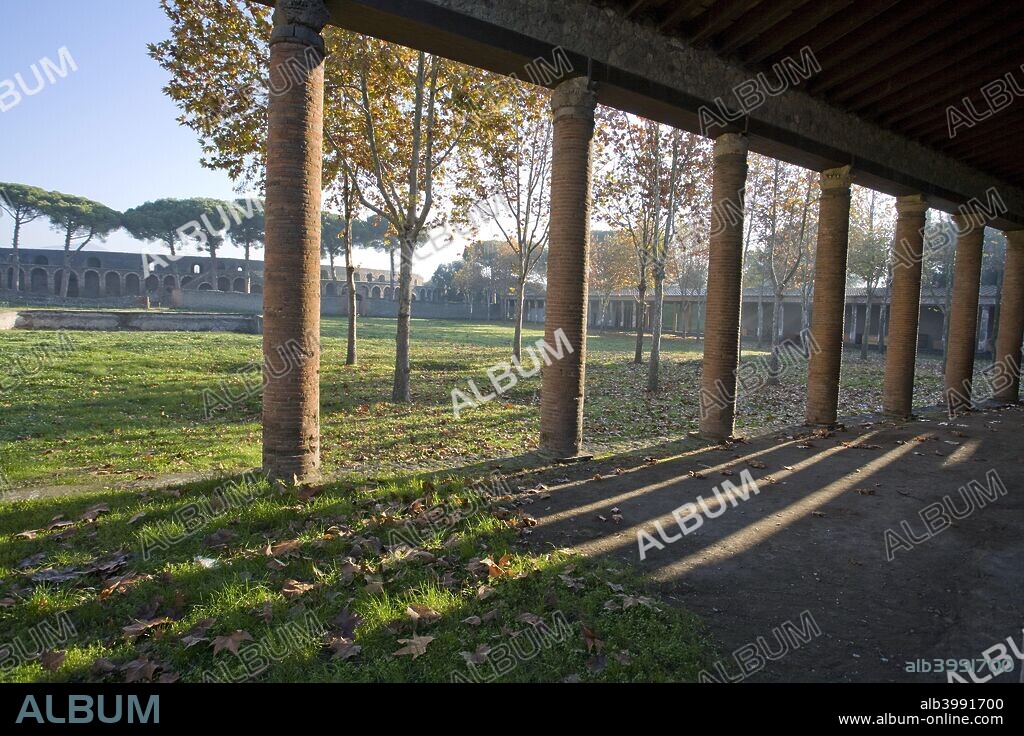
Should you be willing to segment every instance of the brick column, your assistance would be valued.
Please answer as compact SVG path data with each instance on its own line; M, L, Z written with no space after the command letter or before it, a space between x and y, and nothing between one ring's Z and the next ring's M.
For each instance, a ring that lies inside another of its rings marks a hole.
M895 236L893 276L890 297L888 341L887 345L883 405L886 414L902 419L909 419L912 413L914 381L917 351L922 273L923 234L928 206L922 195L910 195L897 198L896 207L898 213Z
M1007 249L995 352L994 356L997 366L993 381L995 388L994 398L1000 402L1016 403L1019 399L1022 341L1024 337L1024 230L1006 232Z
M585 382L587 282L590 230L592 150L596 97L584 78L574 78L559 85L552 94L551 105L554 123L551 171L549 254L547 268L547 300L545 318L545 342L554 349L559 344L555 331L562 330L571 348L563 349L563 357L546 362L543 371L540 448L543 452L561 460L580 456L583 432L582 428Z
M944 386L944 398L951 417L970 410L976 346L984 222L981 216L969 213L957 215L954 219L958 235L955 256Z
M700 396L700 433L704 438L719 440L733 436L735 415L737 373L739 358L740 320L742 285L744 191L747 171L747 138L733 132L716 137L714 149L711 226L709 253L704 350Z
M270 62L265 216L266 236L264 271L264 324L263 469L269 476L286 480L313 480L320 471L319 432L320 247L324 62L324 44L319 32L330 18L322 0L278 0L270 46Z
M830 426L836 423L843 347L843 323L845 308L851 180L850 166L822 171L813 303L810 329L818 350L810 355L808 372L806 424Z

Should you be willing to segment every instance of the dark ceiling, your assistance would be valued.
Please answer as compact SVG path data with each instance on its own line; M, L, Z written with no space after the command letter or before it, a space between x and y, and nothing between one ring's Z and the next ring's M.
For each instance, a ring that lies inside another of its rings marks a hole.
M1024 148L1018 140L1024 135L1024 34L1024 4L1016 0L602 0L597 4L614 6L630 19L652 21L663 33L681 37L694 45L702 46L753 71L770 71L774 64L808 46L823 69L800 85L800 89L842 110L921 143L1019 187L1024 187ZM1006 81L1012 103L993 111L980 89L997 78ZM946 111L951 105L967 117L966 97L982 120L971 127L961 124L951 139Z

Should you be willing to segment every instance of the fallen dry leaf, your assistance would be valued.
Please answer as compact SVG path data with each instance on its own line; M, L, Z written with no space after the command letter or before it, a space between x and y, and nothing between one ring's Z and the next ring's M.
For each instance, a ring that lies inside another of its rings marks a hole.
M480 644L474 652L469 652L465 651L461 652L461 656L463 657L467 664L474 665L484 664L491 649L487 644Z
M298 597L316 587L316 584L308 583L292 579L286 580L281 593L288 599Z
M361 646L344 637L337 636L331 637L327 643L328 648L333 652L332 659L338 659L347 660L355 657L361 652Z
M410 655L414 660L425 653L428 646L434 639L434 637L428 636L414 636L410 639L399 639L398 644L406 644L406 646L393 653L394 657Z
M173 623L172 619L164 617L147 620L138 621L122 628L123 633L129 637L134 638L140 636L147 631L155 627Z
M275 557L286 556L297 553L303 544L298 540L290 540L272 544L268 543L263 553L269 557Z
M213 647L215 655L223 650L227 650L237 655L239 645L244 641L250 641L254 638L246 631L242 630L238 630L226 636L219 636L214 639L211 645Z
M425 605L413 603L409 605L406 610L406 616L415 622L421 621L425 624L433 623L441 618L441 614Z
M147 659L143 658L138 659L127 663L120 668L125 672L125 683L152 681L155 674L160 667Z
M98 504L87 509L79 518L79 520L86 521L93 521L101 514L110 512L109 506L105 504Z

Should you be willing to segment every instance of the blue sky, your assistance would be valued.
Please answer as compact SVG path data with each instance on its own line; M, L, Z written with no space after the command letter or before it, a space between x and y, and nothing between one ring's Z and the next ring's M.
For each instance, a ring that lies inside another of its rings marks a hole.
M0 34L0 94L9 88L1 80L13 80L18 93L22 92L14 76L19 72L31 90L36 82L31 66L47 56L59 67L59 49L65 47L78 68L46 87L0 113L0 181L19 182L89 197L121 211L159 197L202 196L228 198L235 196L231 180L222 172L206 170L199 165L200 149L194 133L178 124L175 104L160 91L169 76L147 55L146 44L168 37L168 21L155 0L3 0ZM62 238L38 220L22 231L22 247L59 247ZM139 251L146 247L121 230L102 243L90 243L87 249ZM460 251L453 247L416 265L416 272L429 278L438 263L457 258ZM386 267L387 255L369 252L358 254L359 266ZM0 219L0 243L8 247L12 232L10 218Z

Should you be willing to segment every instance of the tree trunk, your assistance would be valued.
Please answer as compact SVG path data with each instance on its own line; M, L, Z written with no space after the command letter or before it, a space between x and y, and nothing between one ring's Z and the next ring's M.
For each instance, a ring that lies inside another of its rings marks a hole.
M21 222L19 217L15 216L12 245L13 251L12 257L13 273L13 281L12 288L17 291L21 291L20 266L19 239Z
M395 285L395 258L394 245L389 249L390 269L390 285L392 293L392 299L397 299Z
M878 349L880 354L884 354L886 347L886 335L888 326L889 312L888 297L883 301L880 306L879 330L878 337Z
M70 253L72 230L67 228L64 246L63 265L63 276L61 286L61 292L60 296L65 299L68 295L69 285L71 273L71 251ZM16 271L16 279L19 275Z
M774 292L771 343L770 368L767 385L779 385L780 359L780 338L783 328L783 292L777 288Z
M652 312L652 341L649 365L647 389L650 392L656 392L659 387L660 346L662 331L664 293L663 278L655 275L654 302Z
M330 277L332 281L337 281L337 277L335 261L335 255L333 251L329 250L328 252L329 264L329 269Z
M247 294L251 294L251 285L252 283L250 255L251 245L247 243L244 248L244 259L245 263L244 268L244 292Z
M399 280L399 301L396 337L396 358L392 400L397 403L411 403L410 378L410 334L412 291L412 260L414 243L410 237L401 241L401 258Z
M645 329L644 321L646 309L646 300L645 302L646 289L644 285L640 285L638 289L638 296L636 312L636 342L634 360L634 364L642 364L643 360L643 340Z
M860 349L860 356L861 360L866 360L868 356L868 342L870 333L871 311L872 304L870 290L866 292L864 328Z
M346 365L357 365L357 303L355 284L355 269L352 259L351 248L346 248L346 275L348 310L348 328ZM334 267L332 262L332 273Z
M757 311L756 342L756 345L759 350L763 345L763 292L758 294Z
M517 361L521 360L522 338L522 333L524 316L525 296L525 277L518 282L518 293L515 308L515 319L513 343L513 355Z
M211 290L215 291L219 291L219 276L218 274L216 248L211 242L209 245L211 264Z

